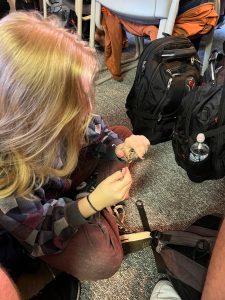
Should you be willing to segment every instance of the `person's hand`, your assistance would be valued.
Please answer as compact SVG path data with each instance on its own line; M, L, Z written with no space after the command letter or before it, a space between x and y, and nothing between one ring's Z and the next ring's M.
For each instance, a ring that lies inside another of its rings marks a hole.
M147 152L150 145L150 143L148 139L145 136L141 135L131 135L131 136L125 139L124 143L117 145L116 149L116 153L117 157L122 158L127 156L127 152L130 150L134 151L136 155L136 159L138 157L142 159L144 158L144 156Z
M114 173L101 182L96 188L89 196L89 198L94 207L99 211L106 207L114 205L123 200L125 200L129 192L132 182L132 180L130 172L127 166L120 171L118 171Z

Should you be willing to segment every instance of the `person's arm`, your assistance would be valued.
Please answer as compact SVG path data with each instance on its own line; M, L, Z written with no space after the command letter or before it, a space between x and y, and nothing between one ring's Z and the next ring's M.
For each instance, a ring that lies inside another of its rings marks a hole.
M118 144L122 143L122 140L119 139L117 134L110 130L100 115L93 115L93 117L87 129L86 134L86 140L89 145L94 144L98 145L100 143L111 145L112 143L117 145Z
M0 225L7 230L26 248L28 252L34 256L39 256L56 253L62 251L66 245L66 243L74 234L81 225L87 222L87 221L80 212L77 201L64 197L56 199L53 198L48 200L39 197L33 198L18 197L18 198L12 196L4 199L0 199Z
M97 148L101 143L107 146L107 151L111 151L115 152L116 148L117 150L115 154L118 158L123 158L126 154L123 149L124 146L129 149L133 149L139 158L143 159L143 157L148 150L150 143L146 137L142 135L132 135L123 141L119 139L118 135L108 128L102 118L98 115L93 115L93 119L90 123L86 133L86 139L89 145L92 144L96 144ZM118 146L115 148L111 148L112 144Z
M210 262L203 291L201 300L224 300L225 298L225 220L224 220L221 227L215 244Z
M32 256L40 256L57 253L63 250L69 240L82 224L86 223L88 218L104 208L116 204L123 199L131 187L132 179L128 167L116 172L101 182L89 196L89 203L86 197L76 201L65 197L48 199L45 198L45 192L43 188L38 189L36 198L9 197L0 200L0 225L11 233L27 250ZM63 185L60 188L60 183L57 184L62 191ZM53 185L56 187L56 181Z
M0 299L3 300L21 300L18 290L15 284L6 271L1 267L0 268Z

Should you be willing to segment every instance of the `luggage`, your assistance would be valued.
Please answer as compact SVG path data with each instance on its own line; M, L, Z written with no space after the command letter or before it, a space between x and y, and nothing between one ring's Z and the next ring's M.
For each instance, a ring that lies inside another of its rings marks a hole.
M174 37L168 36L163 38L155 40L148 44L142 53L139 62L134 83L127 98L126 103L127 114L131 121L134 134L140 134L144 135L154 144L171 139L172 130L182 98L192 89L196 86L200 84L200 65L196 50L190 40L184 37Z
M184 230L170 230L165 231L151 230L145 210L144 203L139 199L136 204L142 223L144 231L143 234L149 232L149 245L151 246L154 256L157 269L159 273L166 273L174 288L181 298L183 300L200 300L207 272L207 269L222 220L222 217L217 215L207 215L194 222L191 226ZM148 242L146 238L145 243Z
M185 169L189 178L195 182L201 182L210 179L218 179L224 177L225 173L225 90L223 82L225 73L224 69L225 65L225 58L224 54L217 51L213 51L210 60L209 66L205 74L203 85L194 90L183 99L179 115L176 121L173 136L172 143L176 161L178 165ZM199 161L193 161L190 152L190 147L194 144L199 133L202 133L205 137L205 145L207 145L209 149L208 155Z
M185 230L169 231L162 232L154 231L151 233L152 239L152 243L154 246L156 251L160 256L164 265L164 270L167 274L175 289L181 298L183 300L200 300L207 272L207 270L211 255L216 239L221 221L221 217L210 215L208 215L195 222L195 223Z

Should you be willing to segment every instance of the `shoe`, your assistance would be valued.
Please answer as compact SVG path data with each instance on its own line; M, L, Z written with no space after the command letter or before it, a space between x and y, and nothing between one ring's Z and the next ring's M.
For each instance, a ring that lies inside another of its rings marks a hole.
M72 276L66 273L62 273L56 277L48 284L35 296L30 299L31 300L47 300L51 299L58 300L79 300L80 297L81 287L80 281Z
M153 290L151 295L150 300L182 300L178 294L175 290L172 284L169 280L165 279L160 279L156 284Z

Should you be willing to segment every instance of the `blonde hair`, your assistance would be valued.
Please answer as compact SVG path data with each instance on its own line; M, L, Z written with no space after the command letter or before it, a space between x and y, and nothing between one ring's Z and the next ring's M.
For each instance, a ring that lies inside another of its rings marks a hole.
M74 35L64 30L56 19L45 19L38 13L15 12L0 20L0 124L0 199L10 195L25 196L32 193L34 186L37 182L42 184L48 176L65 176L71 173L77 165L78 156L84 136L84 131L87 126L91 110L91 99L93 95L93 82L98 66L95 53ZM57 162L57 157L63 159L63 165L59 166Z

